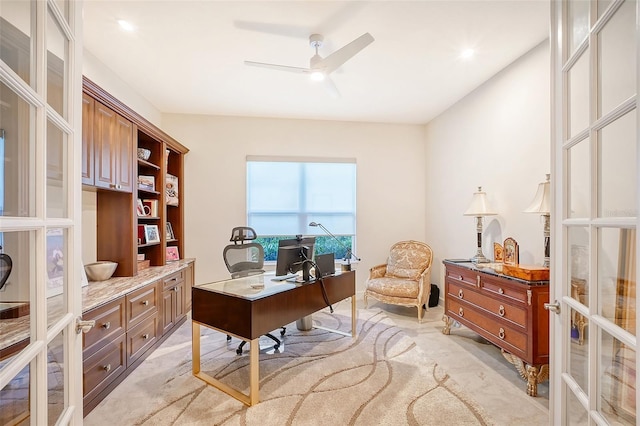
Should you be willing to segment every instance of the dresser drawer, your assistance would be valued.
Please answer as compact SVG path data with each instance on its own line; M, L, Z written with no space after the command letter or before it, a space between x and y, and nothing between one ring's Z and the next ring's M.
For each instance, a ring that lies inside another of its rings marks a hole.
M527 295L527 286L516 283L510 283L504 279L500 279L487 275L481 275L481 286L486 292L506 298L514 302L522 304L522 305L527 304L528 300Z
M478 287L479 275L475 272L466 268L456 267L447 266L445 279L447 282L463 284L474 287Z
M527 352L527 334L519 331L509 326L507 322L500 319L495 320L483 313L478 311L476 307L467 304L449 297L445 315L457 320L506 351L525 359Z
M170 288L172 288L179 284L183 282L185 278L185 271L184 269L175 273L164 278L163 283L163 289L166 290Z
M142 322L138 325L127 332L127 365L131 365L136 360L149 348L158 341L159 333L158 313L156 311L152 316Z
M527 326L527 312L525 308L510 304L503 300L500 300L482 290L478 291L469 288L454 282L450 282L448 288L447 298L463 300L493 315L497 318L501 318L513 323L518 326L526 330Z
M127 317L127 329L129 330L151 315L158 311L159 300L157 282L155 282L126 295Z
M95 320L95 326L90 329L87 333L83 334L83 356L86 357L94 353L99 349L109 343L120 335L125 333L125 298L121 297L107 304L89 311L83 314L83 320Z
M91 400L102 390L117 378L126 368L126 340L123 333L119 338L114 339L112 343L104 347L89 357L85 357L83 364L83 381L85 401Z

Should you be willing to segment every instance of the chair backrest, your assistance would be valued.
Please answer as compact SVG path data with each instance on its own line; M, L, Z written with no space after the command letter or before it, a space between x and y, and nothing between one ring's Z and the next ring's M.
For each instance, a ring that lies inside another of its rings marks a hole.
M431 266L432 258L432 250L427 244L417 241L409 240L411 241L402 241L395 244L391 247L389 257L387 261L387 268L386 275L392 276L400 278L417 279L425 270Z
M248 242L256 239L257 235L253 229L249 227L234 227L230 240L234 244L227 245L223 250L223 258L232 278L235 278L263 273L264 257L264 248L258 243L252 242Z

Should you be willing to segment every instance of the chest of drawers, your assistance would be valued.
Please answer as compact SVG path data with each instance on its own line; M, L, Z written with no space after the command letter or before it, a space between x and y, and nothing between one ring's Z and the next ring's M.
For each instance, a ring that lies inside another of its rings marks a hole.
M449 334L451 325L454 320L472 330L501 349L506 358L516 366L520 372L528 381L528 393L534 397L537 392L537 383L545 378L548 372L549 352L549 313L543 308L549 299L549 281L528 281L507 276L488 268L482 268L470 262L455 262L445 260L445 325L442 333Z

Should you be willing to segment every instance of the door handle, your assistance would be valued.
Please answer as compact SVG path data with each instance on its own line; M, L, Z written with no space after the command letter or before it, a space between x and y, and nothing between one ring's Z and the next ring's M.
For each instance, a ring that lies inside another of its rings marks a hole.
M554 303L544 303L544 309L553 312L557 314L560 314L561 310L560 303L556 300L555 299Z
M95 320L82 320L81 317L77 317L76 322L76 333L80 335L81 332L86 333L92 328L95 326Z

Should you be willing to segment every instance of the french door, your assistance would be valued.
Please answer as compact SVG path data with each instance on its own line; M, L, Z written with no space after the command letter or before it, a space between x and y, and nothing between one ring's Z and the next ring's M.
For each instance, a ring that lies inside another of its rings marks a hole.
M583 425L618 424L636 424L638 358L637 354L637 303L636 293L637 271L639 154L637 93L638 81L638 3L633 0L565 1L551 1L552 53L552 124L553 250L552 265L556 313L550 313L552 321L551 423Z
M0 5L0 359L0 425L82 424L82 367L81 336L76 331L76 321L81 313L80 195L81 111L81 1L61 0L1 0Z

